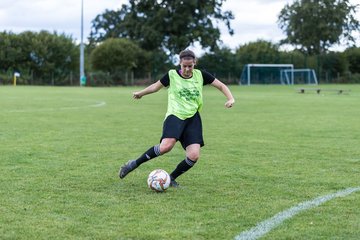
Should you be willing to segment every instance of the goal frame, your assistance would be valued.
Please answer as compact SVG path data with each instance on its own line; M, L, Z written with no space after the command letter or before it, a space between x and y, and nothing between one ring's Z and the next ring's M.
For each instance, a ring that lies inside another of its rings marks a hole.
M288 73L290 72L291 74L291 84L293 85L295 84L294 79L295 79L294 74L297 73L301 72L307 74L308 80L308 85L318 85L318 82L315 71L314 69L307 68L303 68L301 69L287 69L281 70L281 74L284 75L285 79L288 81L290 81ZM312 76L314 80L314 83L310 83L310 80Z
M247 64L244 66L243 73L246 68L248 75L247 73L246 85L251 85L251 68L256 67L258 67L281 68L281 67L288 68L289 71L293 71L294 69L294 65L292 64ZM288 81L287 82L287 84L292 84L294 79L293 78L293 74L291 74L290 79L285 79L283 78L283 74L281 74L282 69L280 69L280 82L281 84L285 84L284 80ZM241 85L241 81L242 77L240 77L240 83Z

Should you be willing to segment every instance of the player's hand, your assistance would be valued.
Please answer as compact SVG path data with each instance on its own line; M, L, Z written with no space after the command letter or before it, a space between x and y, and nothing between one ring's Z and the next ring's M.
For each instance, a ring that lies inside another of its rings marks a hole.
M141 96L140 92L133 92L133 98L136 99L141 99L142 95Z
M225 107L228 108L230 108L234 105L235 101L234 99L232 99L228 100L225 104Z

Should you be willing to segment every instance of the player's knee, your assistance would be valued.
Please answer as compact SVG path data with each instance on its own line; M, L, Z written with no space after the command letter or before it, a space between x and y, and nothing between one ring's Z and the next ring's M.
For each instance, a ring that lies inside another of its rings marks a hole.
M195 162L199 159L200 155L200 153L195 151L187 153L187 158L188 158L193 161Z
M167 153L167 152L171 151L174 146L176 142L176 140L165 140L167 141L162 141L160 145L160 150L161 154Z

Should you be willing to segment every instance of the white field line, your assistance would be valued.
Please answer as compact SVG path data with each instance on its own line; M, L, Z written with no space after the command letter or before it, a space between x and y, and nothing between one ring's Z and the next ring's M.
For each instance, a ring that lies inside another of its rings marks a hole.
M49 108L28 109L24 109L10 110L6 112L13 113L19 113L36 112L49 112L54 111L71 110L75 110L85 108L89 108L93 107L97 108L98 107L102 107L106 105L106 102L104 101L100 101L102 102L96 102L95 104L80 106L65 107Z
M301 212L318 206L328 201L338 197L344 197L360 190L360 185L359 187L349 188L339 191L335 193L319 197L312 200L303 202L297 205L279 213L270 218L259 223L254 227L249 230L242 232L237 236L236 235L235 240L252 240L257 239L263 236L279 225L286 220Z

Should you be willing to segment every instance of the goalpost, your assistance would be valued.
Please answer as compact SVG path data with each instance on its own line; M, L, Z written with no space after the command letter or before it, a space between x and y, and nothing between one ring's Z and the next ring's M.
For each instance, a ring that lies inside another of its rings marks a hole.
M244 85L257 84L293 84L294 80L294 71L293 73L294 68L293 64L246 64L243 69L240 79L240 84ZM284 70L288 70L287 75L283 74Z
M318 85L318 83L315 71L312 69L307 68L305 69L291 69L293 70L287 69L281 70L281 74L285 76L283 77L288 81L290 81L291 78L291 84L309 84Z

